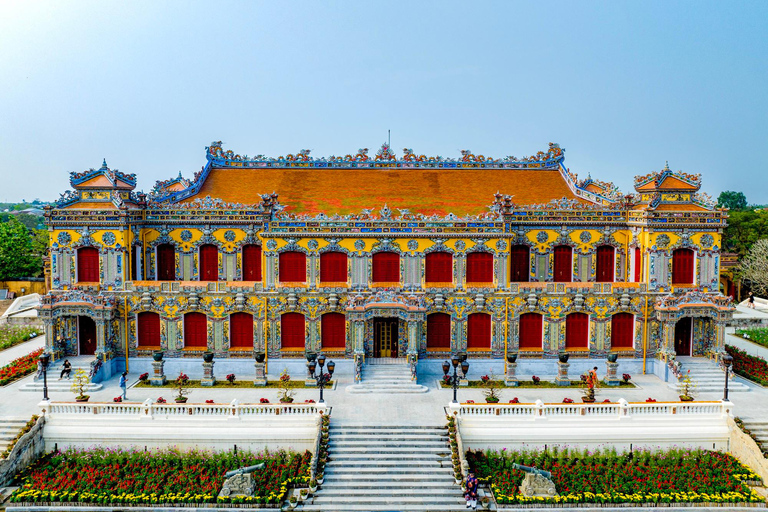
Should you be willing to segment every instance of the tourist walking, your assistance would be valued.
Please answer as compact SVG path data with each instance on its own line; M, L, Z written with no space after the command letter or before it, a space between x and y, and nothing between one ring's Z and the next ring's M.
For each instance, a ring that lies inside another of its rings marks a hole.
M62 370L60 374L59 380L62 380L62 378L69 378L71 373L71 364L68 360L66 358L62 366Z
M44 370L42 362L39 358L37 364L37 373L34 380L39 380L44 377L43 376Z
M126 392L127 390L126 380L127 372L123 372L121 375L119 385L122 390L122 396L123 400L127 400Z
M465 490L466 507L469 508L476 509L477 507L478 489L479 483L473 472L470 471L467 476L466 481L466 492Z
M754 294L751 292L749 292L748 303L748 307L754 309L755 307L755 301Z

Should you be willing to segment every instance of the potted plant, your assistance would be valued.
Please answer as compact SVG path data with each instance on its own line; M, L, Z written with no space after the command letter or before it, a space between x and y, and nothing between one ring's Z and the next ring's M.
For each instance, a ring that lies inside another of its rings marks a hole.
M280 403L292 403L294 400L295 391L290 387L290 376L286 368L281 373L278 384L279 390L278 394Z
M581 384L583 388L582 393L583 391L582 401L585 403L594 403L597 390L599 387L599 380L595 371L591 371L581 376Z
M146 382L148 380L149 376L149 374L145 372L140 375L138 379L142 382Z
M305 501L307 499L309 490L305 488L301 488L303 489L300 489L300 499L301 501Z
M322 485L324 481L324 474L321 469L321 471L318 472L316 476L316 480L318 485Z
M153 354L153 360L157 362L159 362L163 360L163 357L164 353L161 349L160 351L155 351Z
M265 353L257 353L256 352L255 357L256 362L261 363L263 363L265 360Z
M75 398L76 402L87 402L91 396L84 394L90 383L90 378L87 372L82 369L78 369L75 373L71 387L71 391L77 394Z
M314 477L310 480L309 485L309 491L314 494L317 490L318 483L316 478Z
M213 352L206 352L203 354L203 358L204 362L209 363L213 361L214 356Z
M518 356L518 353L514 352L510 352L512 353L508 353L506 357L508 363L515 363Z
M189 383L189 379L187 375L182 372L180 372L179 376L176 378L174 386L177 391L177 395L175 398L175 403L186 403L188 399L189 389L188 387Z
M235 374L233 373L226 375L226 380L231 384L229 385L234 385L236 378Z
M489 509L490 505L490 498L487 496L483 496L481 499L481 505L483 508L484 509Z
M167 402L163 397L159 397L156 401L156 403L161 404L163 404Z
M624 383L627 384L628 384L631 379L631 375L627 373L623 373L622 378Z
M690 370L688 370L683 376L680 380L680 389L681 393L679 397L681 401L693 401L695 392L695 384L692 380L690 376Z
M483 393L487 403L498 403L500 400L500 388L499 381L495 379L493 372L492 374L481 377L482 384L485 389L484 389Z
M296 495L294 494L290 496L289 501L289 505L291 509L295 509L298 504L298 500Z

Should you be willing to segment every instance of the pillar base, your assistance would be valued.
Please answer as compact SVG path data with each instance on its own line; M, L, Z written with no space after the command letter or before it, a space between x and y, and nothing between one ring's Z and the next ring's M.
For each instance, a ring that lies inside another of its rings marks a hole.
M516 376L516 369L517 363L514 362L512 363L507 362L505 369L505 385L509 387L519 387L519 382Z
M606 375L604 379L604 383L609 386L619 386L621 382L618 376L618 371L619 362L612 362L606 361L607 370Z
M201 380L201 386L210 387L214 386L216 381L213 370L215 362L203 362L203 376Z
M163 386L167 384L167 379L164 373L164 361L153 361L152 364L153 369L153 373L149 380L151 385L156 386Z
M265 372L265 362L254 362L255 371L254 386L261 387L265 387L267 384L267 380Z
M569 363L558 361L558 374L555 379L555 384L559 386L570 386L571 382L568 373Z

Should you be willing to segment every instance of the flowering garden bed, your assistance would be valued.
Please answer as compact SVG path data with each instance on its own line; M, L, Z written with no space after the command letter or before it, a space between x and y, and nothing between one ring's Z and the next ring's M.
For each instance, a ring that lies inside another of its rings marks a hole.
M0 386L4 386L11 383L36 371L37 367L38 359L43 350L42 348L16 359L7 365L0 368Z
M42 328L38 327L22 326L9 326L8 325L0 327L0 351L14 346L21 343L25 342L42 334Z
M759 357L750 355L743 351L730 345L726 345L726 350L733 358L733 369L734 373L765 386L768 386L768 361Z
M752 342L763 346L768 348L768 328L753 328L749 329L738 329L735 331L735 335Z
M108 505L138 505L169 506L213 504L279 505L284 499L289 486L305 486L309 479L311 454L308 450L300 454L284 451L255 454L243 451L214 453L201 451L159 450L145 451L96 448L87 450L70 449L44 456L23 474L21 487L10 497L12 502L26 504L54 503ZM244 498L217 497L225 480L224 475L227 471L264 462L266 467L253 473L259 496Z
M661 452L637 451L627 454L619 454L613 450L591 453L586 451L549 449L544 451L467 452L467 461L480 480L489 483L498 504L534 504L631 503L642 505L677 503L704 503L713 504L762 503L763 499L742 482L761 479L730 455L713 451L673 449ZM535 467L551 472L559 496L550 498L526 497L519 494L518 488L524 477L524 472L512 468L512 463Z

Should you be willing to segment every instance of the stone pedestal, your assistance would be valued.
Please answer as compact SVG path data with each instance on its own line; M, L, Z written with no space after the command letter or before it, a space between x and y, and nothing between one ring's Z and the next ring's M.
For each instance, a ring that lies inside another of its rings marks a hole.
M570 364L566 362L558 361L558 373L555 382L558 386L569 386L571 382L568 374L568 369Z
M613 386L619 386L621 381L618 375L618 371L619 363L615 362L606 361L607 371L604 381L606 385Z
M212 362L203 362L203 376L201 380L201 385L203 386L212 387L216 382L213 369L215 364L212 360Z
M310 360L305 363L307 367L307 374L305 378L305 387L317 387L317 382L313 375L310 371L309 367L310 363Z
M505 382L506 386L512 387L516 387L520 384L516 376L516 363L511 363L507 362L505 370Z
M167 382L166 376L164 374L164 361L162 360L160 361L152 361L153 372L150 378L150 383L154 386L164 386Z
M267 380L265 370L265 362L254 362L255 371L254 386L259 386L263 387L267 385Z

